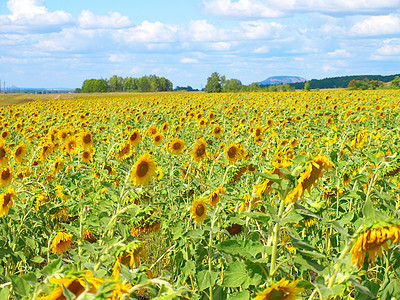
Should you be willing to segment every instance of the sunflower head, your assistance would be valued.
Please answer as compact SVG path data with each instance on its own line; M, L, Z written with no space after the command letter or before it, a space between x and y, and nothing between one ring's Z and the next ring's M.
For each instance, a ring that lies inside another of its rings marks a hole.
M284 278L277 283L272 282L271 286L260 293L257 293L257 296L252 300L293 300L297 299L298 294L304 290L301 288L296 288L298 280L292 281L294 282L289 283L289 281Z
M207 218L207 212L208 208L204 199L198 198L200 199L196 199L193 203L191 209L192 218L194 219L197 224L200 224L204 222Z
M62 254L68 250L73 242L72 238L72 234L65 232L61 231L57 233L53 239L51 247L51 249L53 253Z
M176 137L169 141L167 147L169 152L173 154L178 154L182 152L183 152L185 145L183 141L180 138Z
M90 131L86 131L82 133L81 134L79 137L79 141L82 147L85 149L91 148L93 145L93 136L91 132Z
M129 136L129 144L130 142L131 146L136 147L140 142L142 138L140 132L138 130L134 130Z
M27 145L23 144L25 143L20 143L15 149L13 154L14 160L20 163L22 163L24 160L24 158L27 153ZM1 153L1 148L0 151Z
M238 145L237 146L235 141L233 144L227 147L226 146L225 152L226 160L227 158L228 162L233 163L243 158L244 154L244 152L242 148Z
M4 188L5 187L9 186L11 184L13 177L13 170L11 167L7 167L0 170L0 186Z
M131 180L135 186L139 186L141 185L145 186L155 177L156 173L157 166L155 162L153 157L149 154L147 153L139 157L139 158L136 162L134 167L131 172Z
M162 144L160 143L162 143L164 139L164 135L160 133L158 133L154 135L153 138L153 144L157 146L160 145Z
M197 140L194 146L192 151L190 153L193 159L197 162L199 162L204 159L207 155L206 150L207 144L203 137Z
M5 193L0 194L0 217L5 216L7 216L10 208L13 206L13 199L17 199L17 195L14 189L12 188L9 189L4 192Z

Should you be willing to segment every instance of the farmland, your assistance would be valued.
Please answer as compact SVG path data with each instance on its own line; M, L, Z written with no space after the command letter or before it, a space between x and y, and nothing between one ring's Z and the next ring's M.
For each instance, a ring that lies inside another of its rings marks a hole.
M191 93L86 95L71 95L71 99L39 99L47 101L30 101L0 98L14 105L1 106L0 177L0 298L10 296L14 299L83 299L215 299L389 299L400 296L400 264L399 177L400 163L399 92L395 90L365 91L334 91L218 94Z

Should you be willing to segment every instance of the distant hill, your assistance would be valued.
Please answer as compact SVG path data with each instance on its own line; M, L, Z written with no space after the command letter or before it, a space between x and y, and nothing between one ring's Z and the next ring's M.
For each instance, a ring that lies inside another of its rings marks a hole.
M378 75L361 75L347 76L335 77L320 79L313 79L309 81L310 87L311 89L315 89L320 88L318 89L337 88L347 88L350 81L353 80L362 80L366 78L371 81L371 80L375 80L385 82L389 82L393 80L396 76L400 76L400 73L395 75L390 75L386 76ZM296 89L304 89L304 82L298 82L296 83L289 84Z
M295 76L273 76L268 78L263 81L259 82L259 84L260 86L280 84L287 83L292 84L297 83L301 83L307 81L307 80L301 77Z

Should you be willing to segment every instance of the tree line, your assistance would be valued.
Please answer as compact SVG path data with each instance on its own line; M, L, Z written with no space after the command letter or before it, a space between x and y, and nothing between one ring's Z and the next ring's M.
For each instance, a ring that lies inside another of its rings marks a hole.
M164 77L159 77L155 75L146 75L139 78L127 77L125 78L115 75L108 79L88 79L83 82L81 89L76 89L76 92L88 93L99 92L151 92L172 91L173 86L172 82Z

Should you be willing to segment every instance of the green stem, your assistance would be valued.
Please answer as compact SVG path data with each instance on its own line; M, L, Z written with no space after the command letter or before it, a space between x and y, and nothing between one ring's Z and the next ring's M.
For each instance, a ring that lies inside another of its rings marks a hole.
M280 220L279 220L282 216L284 210L285 204L284 198L282 198L279 209L278 214L278 222L275 224L273 242L273 246L271 258L270 274L271 278L275 272L275 268L277 253L277 247L279 234L280 226Z

